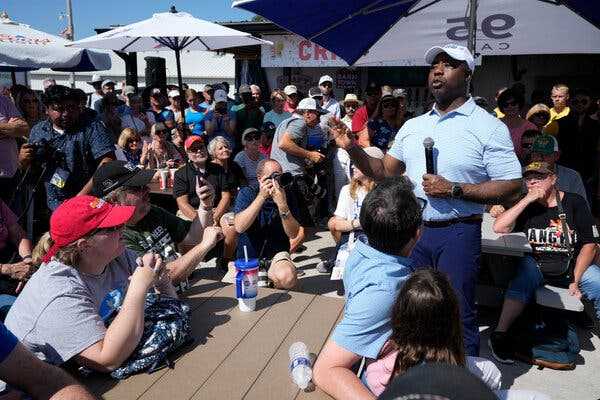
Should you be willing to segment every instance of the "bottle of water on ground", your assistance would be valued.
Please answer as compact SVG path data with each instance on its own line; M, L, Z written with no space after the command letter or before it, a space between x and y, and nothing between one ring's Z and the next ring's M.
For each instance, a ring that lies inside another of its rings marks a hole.
M312 372L308 349L306 345L302 342L296 342L291 345L289 350L290 364L289 368L293 381L297 384L299 388L303 390L307 388L312 378Z

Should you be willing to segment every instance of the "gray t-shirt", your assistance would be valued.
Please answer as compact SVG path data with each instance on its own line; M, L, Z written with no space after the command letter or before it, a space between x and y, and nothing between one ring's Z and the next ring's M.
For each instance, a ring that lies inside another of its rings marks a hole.
M303 148L307 147L308 130L306 124L301 116L295 115L281 122L277 129L272 143L271 158L279 162L284 172L289 172L294 175L302 175L305 171L305 166L304 159L287 153L279 148L279 143L284 133L288 133L293 141L299 146Z
M234 157L234 162L238 164L242 170L248 182L248 185L257 184L257 174L256 172L258 163L262 160L266 158L260 152L257 160L253 160L247 155L245 151L241 151Z
M589 206L586 191L582 179L580 175L577 171L561 165L556 164L557 182L557 187L560 191L574 193L579 195L586 200Z
M104 338L106 330L105 325L99 314L100 305L107 294L114 289L126 286L129 278L137 266L135 253L127 249L123 254L111 261L101 275L89 275L54 260L44 265L32 276L8 313L5 324L23 344L39 358L52 364L60 365Z
M18 158L18 154L17 143L14 137L1 135L0 138L0 177L5 178L9 178L14 176L17 170ZM8 96L0 95L0 123L8 123L13 118L17 118L21 117L20 113L12 101Z

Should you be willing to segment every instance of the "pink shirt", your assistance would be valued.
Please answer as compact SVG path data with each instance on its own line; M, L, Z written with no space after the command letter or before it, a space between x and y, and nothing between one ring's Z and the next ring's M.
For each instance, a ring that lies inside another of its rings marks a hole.
M521 139L524 132L531 129L536 130L538 129L534 124L526 120L523 124L517 127L509 128L509 130L513 144L515 152L519 158L522 156L523 150L521 146Z
M4 249L8 240L8 228L13 225L17 223L17 217L1 199L0 202L0 249Z

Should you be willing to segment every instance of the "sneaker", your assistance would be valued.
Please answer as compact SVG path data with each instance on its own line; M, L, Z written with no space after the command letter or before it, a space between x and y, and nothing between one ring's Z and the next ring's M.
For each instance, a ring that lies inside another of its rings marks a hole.
M334 265L334 260L323 260L325 261L320 261L316 266L317 271L320 273L331 273L332 270Z
M493 357L499 362L505 364L514 364L513 356L513 352L508 342L508 338L506 332L492 332L488 341L488 346Z

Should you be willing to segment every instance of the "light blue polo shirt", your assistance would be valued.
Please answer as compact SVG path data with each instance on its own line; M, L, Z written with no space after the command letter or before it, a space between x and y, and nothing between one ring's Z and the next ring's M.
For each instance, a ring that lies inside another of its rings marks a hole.
M407 121L396 135L394 143L388 154L406 164L406 176L413 182L415 196L427 199L428 203L422 218L427 221L436 220L446 220L483 213L484 205L458 199L429 197L425 195L422 185L422 177L426 172L426 166L423 143L425 137L431 137L434 141L434 162L436 174L440 175L452 182L476 184L491 180L509 180L521 178L521 167L515 153L508 129L505 124L475 104L474 99L470 98L461 106L443 116L434 108L427 113Z
M343 279L346 296L346 300L343 317L334 330L332 339L336 344L353 353L367 358L376 359L381 349L392 333L391 318L392 309L400 289L412 272L411 261L407 258L385 254L357 240L355 246L347 260Z

